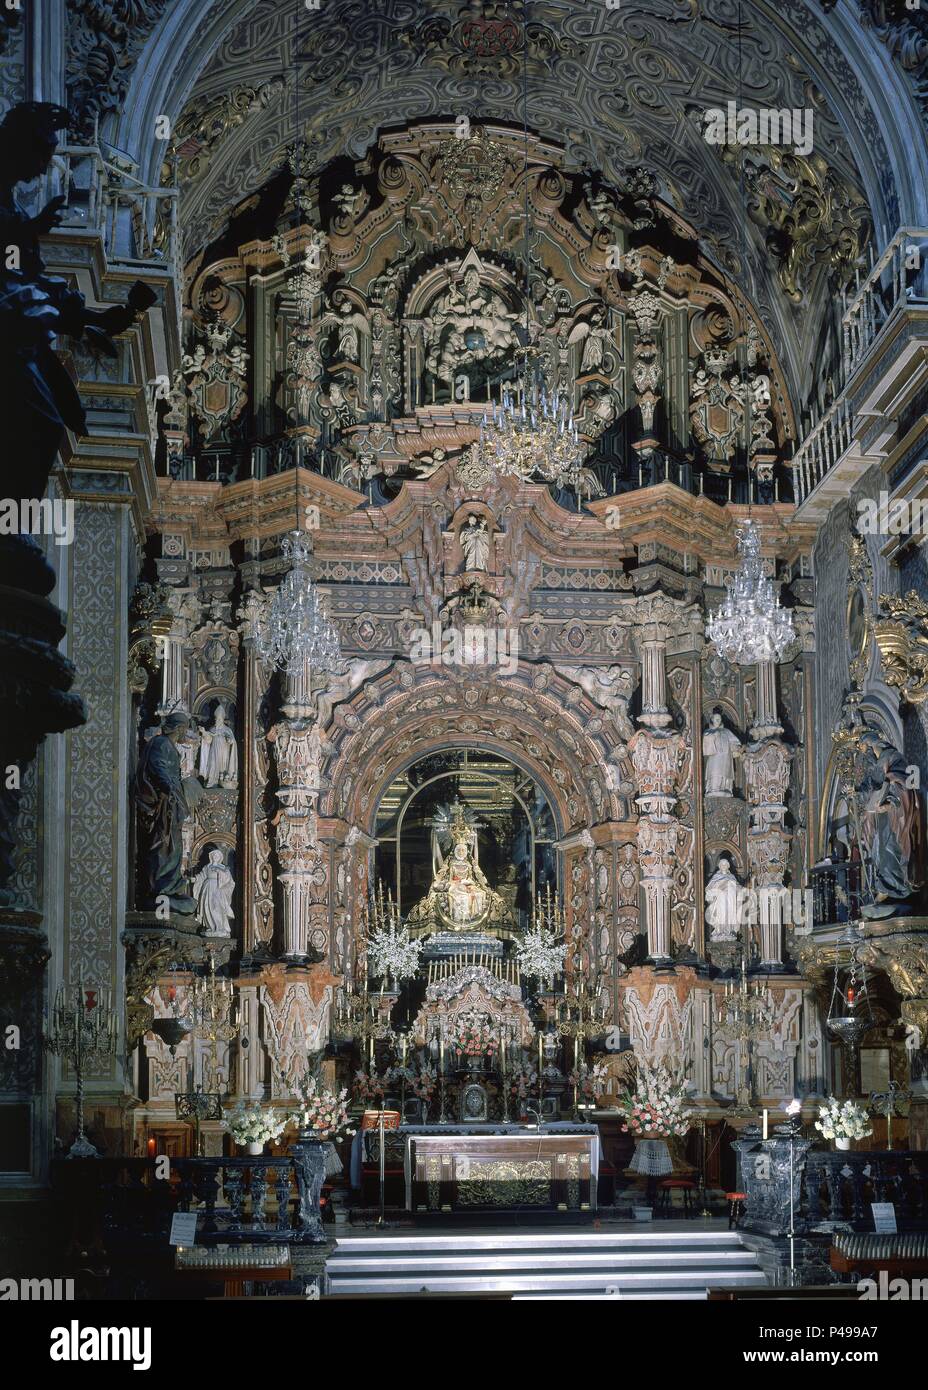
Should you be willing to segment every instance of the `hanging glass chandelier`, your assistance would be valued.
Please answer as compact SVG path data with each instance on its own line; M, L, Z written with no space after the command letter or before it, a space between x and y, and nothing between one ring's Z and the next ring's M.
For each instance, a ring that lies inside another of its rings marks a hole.
M707 636L718 652L730 662L745 665L769 660L780 661L795 635L792 613L781 606L773 583L764 575L760 549L760 535L756 523L748 519L736 531L740 561L739 568L728 586L725 600L707 622Z
M481 423L479 448L481 459L487 469L500 475L516 477L521 481L540 480L560 487L577 485L583 464L583 456L570 400L556 391L550 393L539 373L526 370L519 387L503 385L500 402L493 403L492 414L485 412Z
M292 677L300 677L307 668L317 672L331 672L341 664L341 651L338 633L328 614L325 601L311 576L312 546L308 533L297 530L284 537L281 553L290 561L290 568L270 602L264 620L257 625L256 644L260 658L266 665L279 668Z

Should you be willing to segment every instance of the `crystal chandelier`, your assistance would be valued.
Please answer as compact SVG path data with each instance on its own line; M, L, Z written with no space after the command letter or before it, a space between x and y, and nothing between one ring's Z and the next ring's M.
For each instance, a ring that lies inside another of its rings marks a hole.
M310 568L312 552L310 536L296 529L282 541L283 556L290 561L290 568L269 604L265 618L257 626L256 643L260 658L266 665L279 668L292 677L300 677L307 667L313 671L330 672L336 669L342 660L338 633L328 614L324 599L313 581Z
M487 469L503 476L513 476L524 482L535 478L560 487L577 485L583 464L583 456L570 401L556 390L550 394L540 374L526 371L519 390L504 384L500 403L493 402L492 415L485 412L480 427L480 456Z
M795 635L792 613L781 607L773 583L764 576L760 550L760 536L756 523L748 519L736 532L740 557L739 569L727 587L725 600L707 622L707 636L718 652L730 662L746 665L764 661L780 661Z

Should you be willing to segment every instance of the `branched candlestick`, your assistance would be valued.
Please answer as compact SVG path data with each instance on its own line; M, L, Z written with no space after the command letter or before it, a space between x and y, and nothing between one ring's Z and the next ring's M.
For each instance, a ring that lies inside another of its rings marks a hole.
M99 1157L98 1151L85 1136L84 1129L83 1086L85 1069L90 1064L115 1055L117 1049L118 1019L113 1007L110 987L86 984L82 977L76 985L60 986L55 999L50 1028L44 1039L46 1049L66 1060L75 1068L76 1080L77 1134L67 1156L71 1158Z
M891 1081L888 1090L884 1092L871 1092L870 1097L871 1105L886 1117L887 1127L887 1150L892 1150L892 1121L894 1114L903 1113L903 1107L911 1098L911 1093L900 1087L897 1082Z
M728 980L718 1008L716 1025L719 1035L737 1042L739 1075L735 1108L730 1112L733 1116L746 1117L752 1115L754 1107L751 1050L753 1044L769 1032L773 1022L774 1012L767 988L748 981L744 948L743 944L738 981Z
M207 1120L214 1121L222 1119L221 1097L219 1092L204 1091L199 1084L194 1090L175 1094L175 1112L178 1119L185 1120L193 1119L195 1128L195 1156L200 1157L201 1139L200 1130L201 1122Z
M219 1042L229 1042L238 1035L241 1025L238 1015L238 1002L234 994L231 980L217 977L214 954L209 952L209 973L206 978L194 978L191 1006L194 1035L215 1044Z
M600 990L598 980L592 992L586 990L586 980L582 973L578 973L569 978L565 976L563 996L558 996L555 1008L554 1028L563 1039L573 1038L573 1070L579 1076L587 1037L596 1035L605 1022L605 1014L599 1002ZM573 1117L575 1121L579 1118L579 1087L576 1083L573 1088Z

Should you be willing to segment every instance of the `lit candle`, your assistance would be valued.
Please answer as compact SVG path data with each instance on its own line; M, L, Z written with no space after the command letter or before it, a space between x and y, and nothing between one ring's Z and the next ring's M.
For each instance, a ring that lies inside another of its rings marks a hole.
M154 1157L156 1154L156 1142L154 1138L149 1138L147 1142L147 1151L148 1157Z

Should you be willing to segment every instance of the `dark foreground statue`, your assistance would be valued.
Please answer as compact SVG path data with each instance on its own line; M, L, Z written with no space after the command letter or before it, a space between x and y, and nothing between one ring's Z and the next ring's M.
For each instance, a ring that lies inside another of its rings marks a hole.
M143 750L137 774L136 797L139 825L139 859L142 882L143 907L155 909L166 900L171 912L193 914L195 907L182 868L183 853L182 827L190 812L183 784L181 762L176 745L186 732L190 721L186 715L170 714L163 721L161 733L153 737Z
M56 335L91 338L99 350L116 355L109 336L124 331L154 300L154 293L141 282L132 287L127 303L102 310L88 309L82 296L62 279L46 274L38 243L60 222L64 198L54 198L32 218L16 200L16 186L46 173L57 146L57 131L66 127L69 119L66 109L50 103L22 103L9 109L0 124L0 404L7 442L6 494L20 498L42 498L66 426L79 434L87 431L78 391L51 346Z

